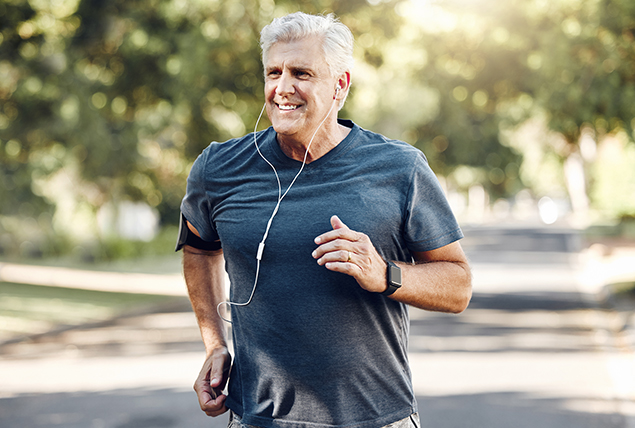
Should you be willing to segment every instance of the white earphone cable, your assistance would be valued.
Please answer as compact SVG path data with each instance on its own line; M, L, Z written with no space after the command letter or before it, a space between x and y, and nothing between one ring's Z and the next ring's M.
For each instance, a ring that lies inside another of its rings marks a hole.
M267 226L262 239L259 245L256 257L257 263L254 284L249 299L244 303L232 302L229 300L221 302L217 306L217 313L222 320L231 324L232 322L221 315L220 309L221 305L236 306L246 306L250 304L253 299L258 282L260 268L260 264L264 250L265 244L270 228L282 201L296 181L299 176L302 172L306 164L309 150L318 131L331 114L333 106L337 103L333 102L328 112L314 132L307 146L301 167L283 194L280 179L276 169L272 163L266 159L260 150L257 141L257 128L260 120L266 107L266 101L255 124L253 135L254 137L254 143L259 154L272 169L276 177L278 188L278 201L268 221Z

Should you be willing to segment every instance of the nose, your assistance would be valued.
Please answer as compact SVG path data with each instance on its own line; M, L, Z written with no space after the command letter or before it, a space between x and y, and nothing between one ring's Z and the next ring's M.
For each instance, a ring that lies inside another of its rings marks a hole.
M292 94L295 92L294 84L292 76L288 72L284 71L280 76L277 82L276 90L276 94L280 96L284 96Z

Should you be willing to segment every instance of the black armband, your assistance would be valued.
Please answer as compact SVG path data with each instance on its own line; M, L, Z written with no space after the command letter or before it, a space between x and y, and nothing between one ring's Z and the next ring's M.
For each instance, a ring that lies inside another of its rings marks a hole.
M187 221L183 214L181 214L178 238L175 251L179 251L186 245L188 245L201 250L210 251L219 251L222 247L220 241L211 242L203 240L192 232L187 225Z

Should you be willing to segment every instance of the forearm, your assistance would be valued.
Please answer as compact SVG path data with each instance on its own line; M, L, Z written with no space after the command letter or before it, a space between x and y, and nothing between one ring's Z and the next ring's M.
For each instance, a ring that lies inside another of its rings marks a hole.
M217 305L225 300L224 279L224 263L222 250L214 253L198 250L192 247L185 246L183 250L183 269L191 304L197 319L203 341L208 355L216 348L227 347L225 336L225 327L222 320L217 313Z
M402 271L402 286L389 297L396 300L422 309L456 313L462 312L468 306L471 296L471 274L467 259L459 243L455 242L433 250L411 253L417 264L397 263ZM367 235L349 229L337 216L333 216L330 221L334 229L316 237L315 242L318 246L312 254L319 264L330 270L353 276L361 287L369 292L380 293L385 291L387 286L387 264L377 251Z
M389 298L426 310L455 313L459 313L467 309L471 296L471 273L468 263L461 261L434 261L430 262L420 262L416 264L396 263L402 269L402 287L393 293Z

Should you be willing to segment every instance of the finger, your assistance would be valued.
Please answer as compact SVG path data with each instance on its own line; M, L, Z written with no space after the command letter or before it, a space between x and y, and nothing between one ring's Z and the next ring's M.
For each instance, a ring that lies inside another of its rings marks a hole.
M200 406L202 408L217 397L211 386L208 379L198 377L194 385L194 390L196 391Z
M214 417L224 413L228 410L225 405L225 401L227 397L225 395L221 395L216 399L210 401L200 408L209 416Z
M313 252L312 255L315 259L321 259L325 254L334 253L330 255L334 256L328 260L333 261L338 260L345 261L349 260L347 251L355 252L355 245L352 240L340 237L335 237L334 239L328 240L319 245Z
M211 389L210 384L210 365L211 365L208 359L204 364L195 381L194 388L197 392L209 391Z
M347 227L336 215L331 218L331 224L334 229L330 231L324 233L317 237L314 242L319 245L328 242L339 239L342 239L350 241L357 241L359 238L359 233L356 232Z
M213 396L211 392L211 388L207 387L195 387L195 389L199 403L200 408L204 411L206 411L214 405L216 397Z
M353 253L348 250L335 250L333 251L324 252L318 259L318 264L321 265L332 262L353 263L352 256L353 258ZM319 253L317 249L314 253L314 257Z
M231 360L229 354L225 351L214 350L211 355L207 357L199 374L195 382L194 388L197 393L201 407L202 408L212 401L221 396L227 380L227 374L229 370Z
M339 218L337 215L333 215L330 220L331 224L331 225L335 230L340 229L349 229Z
M324 267L331 271L337 272L349 275L355 278L361 273L361 271L358 266L353 263L340 261L335 261L331 262L325 262Z
M212 361L212 369L210 373L211 381L210 379L210 384L217 396L221 395L228 381L231 365L231 357L226 349L219 352L215 352Z
M212 364L210 372L210 385L214 388L220 386L223 380L224 376L224 357L220 355L214 355L212 358Z
M212 416L224 413L224 404L226 397L220 390L217 391L210 387L208 381L204 384L200 383L195 386L195 389L199 403L200 408L208 415Z

